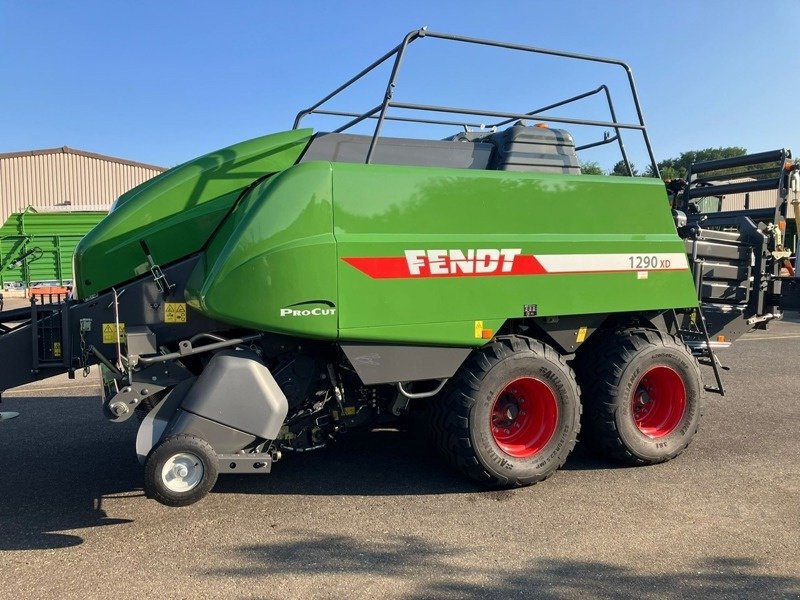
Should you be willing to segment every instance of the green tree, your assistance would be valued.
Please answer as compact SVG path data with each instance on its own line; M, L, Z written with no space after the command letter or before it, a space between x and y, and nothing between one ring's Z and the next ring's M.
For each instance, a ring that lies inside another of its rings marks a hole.
M689 166L693 163L742 156L748 152L744 147L728 147L708 148L701 150L692 150L681 153L678 157L664 160L657 163L661 172L662 179L672 179L686 176Z
M630 174L623 160L619 160L613 167L609 175L616 176L629 176ZM634 163L630 162L630 166L633 176L639 176L639 173Z
M672 166L666 165L662 166L659 162L659 170L661 179L666 181L683 177L685 177L685 172L680 172ZM645 170L643 176L648 177L657 177L652 166L653 165L648 165Z
M598 162L592 161L581 165L581 173L587 175L605 175L605 172L599 164Z

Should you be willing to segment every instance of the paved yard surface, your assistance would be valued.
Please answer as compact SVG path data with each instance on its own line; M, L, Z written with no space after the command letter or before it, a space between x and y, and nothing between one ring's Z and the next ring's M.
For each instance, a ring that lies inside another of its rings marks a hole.
M763 333L748 336L725 354L727 397L709 396L702 430L686 454L669 463L646 468L624 468L594 457L579 446L563 470L542 484L516 491L484 491L444 468L418 434L393 431L366 433L321 453L287 457L276 465L272 475L259 478L224 477L205 501L184 509L169 509L143 497L140 468L133 453L134 422L114 426L101 417L93 380L55 378L4 394L3 410L19 411L22 417L0 425L0 598L378 598L729 598L800 598L800 399L797 392L800 322L776 323L767 339Z

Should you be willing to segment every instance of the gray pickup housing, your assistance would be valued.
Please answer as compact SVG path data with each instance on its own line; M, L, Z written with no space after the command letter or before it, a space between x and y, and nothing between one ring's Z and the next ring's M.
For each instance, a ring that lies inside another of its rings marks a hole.
M139 429L136 444L138 459L143 463L154 446L165 437L180 434L189 434L205 439L219 455L236 454L262 440L272 440L277 437L288 412L288 402L269 370L255 353L249 350L222 350L213 356L200 376L186 379L174 387L169 393L144 419ZM262 464L267 459L259 454L257 458Z
M247 350L224 350L213 356L183 400L180 409L219 424L266 440L276 439L288 412L288 403L285 395L276 382L269 370L254 352Z

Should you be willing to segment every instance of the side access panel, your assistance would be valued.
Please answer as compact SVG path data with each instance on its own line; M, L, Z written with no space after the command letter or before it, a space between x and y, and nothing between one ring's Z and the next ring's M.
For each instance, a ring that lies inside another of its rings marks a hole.
M509 318L518 318L648 311L698 306L682 239L678 237L662 183L656 180L538 173L480 171L376 165L333 164L334 223L338 257L340 340L433 345L479 346Z
M294 166L253 188L218 230L190 279L187 288L190 304L203 313L232 325L299 336L326 339L336 339L338 320L336 258L331 197L331 164L322 162L314 162Z
M466 359L470 352L471 348L372 344L344 343L340 346L365 385L447 378L451 377Z

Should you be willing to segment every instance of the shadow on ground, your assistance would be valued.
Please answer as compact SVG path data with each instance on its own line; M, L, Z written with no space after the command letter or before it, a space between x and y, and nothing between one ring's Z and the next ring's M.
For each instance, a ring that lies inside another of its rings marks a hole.
M242 475L221 477L214 489L215 493L251 493L321 495L353 495L374 496L480 493L494 493L447 467L427 440L420 424L410 431L389 429L350 433L347 437L323 450L296 454L285 452L282 460L273 465L273 473L264 477ZM593 456L579 444L562 468L566 470L590 470L616 468L617 464Z
M22 413L19 418L0 425L0 545L0 551L62 548L82 544L83 538L72 530L126 523L129 519L113 519L108 517L103 507L103 501L118 494L141 493L141 477L135 457L132 453L130 433L112 427L100 417L98 421L93 415L100 413L97 398L75 397L53 399L15 397L3 402L3 407Z
M643 565L635 570L601 562L580 560L532 560L523 568L506 568L507 556L490 563L469 560L466 566L459 565L460 552L419 537L401 536L389 541L360 541L355 538L337 535L322 536L311 531L295 531L290 542L244 546L237 550L239 567L203 573L212 576L261 579L266 577L307 576L339 576L344 573L374 577L400 578L411 584L413 589L402 595L407 598L507 598L518 597L544 599L567 598L633 599L644 598L702 598L712 600L735 597L782 598L797 597L800 592L800 577L762 574L757 561L726 557L711 557L674 572L668 564ZM659 566L669 573L654 571Z
M96 398L79 397L65 398L17 397L3 403L4 409L20 411L23 416L0 426L0 550L61 548L79 544L84 540L73 530L126 523L129 519L110 519L103 508L104 501L118 495L142 495L143 470L134 457L135 421L120 425L110 424L101 417ZM490 497L509 493L487 490L446 467L431 448L418 425L410 431L386 430L353 433L322 451L296 454L285 453L285 458L274 465L272 474L261 476L221 476L212 493L222 493L278 495L285 494L339 496L347 495L376 496L483 493ZM592 458L578 446L564 468L581 470L613 468L612 464Z

